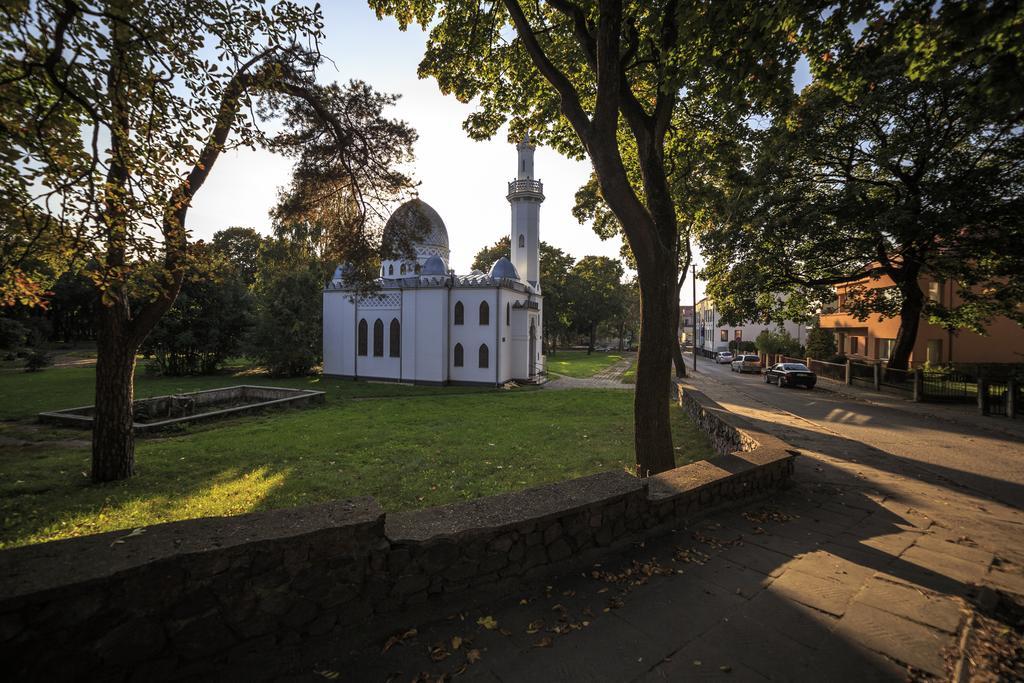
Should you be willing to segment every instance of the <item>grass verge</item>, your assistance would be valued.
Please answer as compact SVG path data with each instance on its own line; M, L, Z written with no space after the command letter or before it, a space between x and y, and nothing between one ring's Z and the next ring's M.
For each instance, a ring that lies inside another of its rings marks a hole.
M632 394L615 390L491 391L474 395L453 393L460 387L426 396L407 396L378 400L341 400L335 395L321 408L275 412L218 423L173 436L140 440L137 445L138 476L128 481L101 485L89 484L89 435L67 430L42 429L27 422L5 422L0 427L0 492L0 548L176 520L294 506L341 498L372 494L387 510L411 509L465 500L608 470L629 468L633 461ZM679 408L672 406L678 465L712 455L710 443Z

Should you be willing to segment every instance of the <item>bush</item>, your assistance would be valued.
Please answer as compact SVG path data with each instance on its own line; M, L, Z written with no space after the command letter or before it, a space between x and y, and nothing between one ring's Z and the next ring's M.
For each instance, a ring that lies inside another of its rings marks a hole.
M25 369L26 372L36 372L41 370L52 363L52 360L48 354L40 351L33 351L28 356L26 360Z
M835 336L832 330L815 327L809 331L807 340L806 353L808 357L819 360L832 358L837 356L837 348L835 340Z
M792 357L803 357L802 349L798 342L789 333L781 329L779 330L765 330L760 333L754 343L755 350L768 355L772 355L781 354Z
M25 345L30 331L21 322L7 318L0 318L0 349L9 350L15 350Z
M272 375L298 376L307 374L321 361L322 345L322 283L320 271L315 265L298 263L285 265L277 264L261 267L256 288L256 320L251 339L250 355L264 365Z

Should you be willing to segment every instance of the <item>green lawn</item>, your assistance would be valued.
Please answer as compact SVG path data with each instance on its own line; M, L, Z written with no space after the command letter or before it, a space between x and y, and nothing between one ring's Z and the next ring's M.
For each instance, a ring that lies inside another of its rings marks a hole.
M621 353L594 352L588 355L585 351L570 350L572 351L558 351L553 355L546 356L546 364L548 372L571 377L582 378L590 377L623 358Z
M316 389L327 392L328 398L386 396L411 396L435 394L441 391L478 392L492 390L486 387L467 387L449 388L334 379L323 379L318 376L278 379L254 372L245 366L238 366L231 371L209 376L167 377L147 375L140 363L136 371L135 397L141 398L242 384L249 384ZM95 367L72 368L51 368L33 373L18 371L0 373L0 420L18 419L33 416L41 412L94 404Z
M130 481L101 485L89 484L88 432L40 427L28 420L0 422L0 548L112 530L140 527L164 521L293 506L344 497L372 495L388 510L424 507L483 496L602 471L628 468L632 461L632 394L615 390L514 391L490 390L467 395L461 387L431 389L431 396L408 387L338 381L294 380L280 383L327 387L330 394L326 406L239 418L160 438L140 439L137 444L137 476ZM37 395L16 408L8 393L11 376L0 377L6 412L24 415L40 407L65 407L83 402L90 382L76 370L50 370L30 377ZM679 464L711 456L711 446L680 409L673 407ZM190 380L142 380L140 390L150 394L209 385L209 377ZM376 400L343 400L358 391L407 391L408 395ZM61 373L70 385L56 404L45 403L39 382L58 392ZM31 442L15 446L14 438Z

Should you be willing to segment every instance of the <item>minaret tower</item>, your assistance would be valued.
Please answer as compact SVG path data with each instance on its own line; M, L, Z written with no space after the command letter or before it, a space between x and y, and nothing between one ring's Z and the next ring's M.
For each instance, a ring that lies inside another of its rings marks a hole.
M539 289L539 214L540 204L545 200L542 183L534 177L534 156L535 146L528 135L517 145L518 159L518 168L517 179L509 182L507 198L511 205L511 260L522 279Z

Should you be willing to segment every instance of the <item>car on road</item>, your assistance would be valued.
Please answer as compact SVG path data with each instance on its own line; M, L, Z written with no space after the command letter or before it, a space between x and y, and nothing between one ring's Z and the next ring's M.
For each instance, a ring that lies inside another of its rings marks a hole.
M804 386L812 390L816 383L816 374L803 363L777 363L767 370L764 375L766 383L776 383L780 388L788 386Z
M736 356L731 363L731 370L735 372L755 372L760 373L761 367L760 357L752 354Z
M717 364L730 364L734 359L732 352L728 351L722 351L717 353L715 360Z

